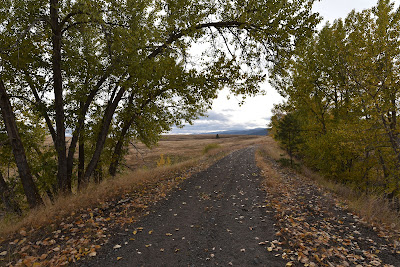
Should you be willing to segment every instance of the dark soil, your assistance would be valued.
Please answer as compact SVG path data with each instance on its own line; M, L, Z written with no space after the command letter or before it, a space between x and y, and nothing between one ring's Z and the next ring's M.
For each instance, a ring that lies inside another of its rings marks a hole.
M256 166L254 157L255 147L250 147L233 153L219 161L206 170L195 175L184 182L163 201L156 204L150 213L139 221L116 232L109 242L99 250L97 256L76 262L81 266L231 266L285 266L286 261L267 251L265 244L276 239L274 225L274 219L271 213L265 205L266 194L261 187L262 178L259 174L259 170Z

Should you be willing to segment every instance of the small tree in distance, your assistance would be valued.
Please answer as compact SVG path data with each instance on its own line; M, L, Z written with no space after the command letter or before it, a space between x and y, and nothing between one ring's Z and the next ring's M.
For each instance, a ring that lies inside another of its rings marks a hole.
M277 122L276 129L276 133L275 138L280 141L288 153L290 157L290 165L293 166L293 155L297 152L302 141L301 134L300 136L301 127L300 123L296 115L292 113L287 113L282 119Z

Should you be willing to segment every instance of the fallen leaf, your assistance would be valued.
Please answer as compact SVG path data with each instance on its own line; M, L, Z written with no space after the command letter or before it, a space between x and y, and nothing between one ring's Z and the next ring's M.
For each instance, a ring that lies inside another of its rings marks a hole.
M172 236L172 234L170 233L166 233L166 236Z
M6 256L8 252L6 251L4 251L0 253L0 256Z
M378 260L374 260L369 263L375 266L377 266L381 265L381 262L377 261Z
M117 261L121 260L123 258L121 257L117 257Z
M113 249L117 249L121 248L121 245L118 245L118 244L114 246Z
M94 257L98 254L94 251L88 254L90 257Z
M147 233L151 235L153 232L153 230L151 230Z

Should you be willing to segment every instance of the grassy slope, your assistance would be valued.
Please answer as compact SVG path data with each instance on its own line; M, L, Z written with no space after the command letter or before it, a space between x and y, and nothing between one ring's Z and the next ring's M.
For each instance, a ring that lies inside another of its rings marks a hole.
M156 185L158 181L171 179L192 168L199 164L199 161L211 161L216 158L214 155L220 155L226 152L256 143L263 137L255 136L223 136L216 140L214 135L180 136L172 136L164 136L157 146L151 149L146 148L143 144L136 144L136 147L131 147L125 163L126 167L126 172L113 179L107 179L99 185L91 185L85 190L70 196L59 197L53 205L47 201L46 206L26 213L22 218L7 217L0 222L0 238L4 239L23 228L26 229L37 228L47 224L52 223L56 220L61 220L64 216L95 205L113 198L117 198L127 192L135 191L137 187L145 183ZM168 156L171 162L170 166L165 165L161 168L157 168L157 162L160 158L160 155L164 155L165 160ZM218 144L215 149L212 149L204 156L204 148L214 144Z

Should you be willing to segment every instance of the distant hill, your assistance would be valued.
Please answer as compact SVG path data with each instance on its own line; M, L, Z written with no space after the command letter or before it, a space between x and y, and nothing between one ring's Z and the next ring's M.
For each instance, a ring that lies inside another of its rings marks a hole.
M222 134L241 135L267 135L268 133L268 132L267 128L257 128L253 129L248 129L234 130L220 131L216 132L212 132L204 133L205 134Z

